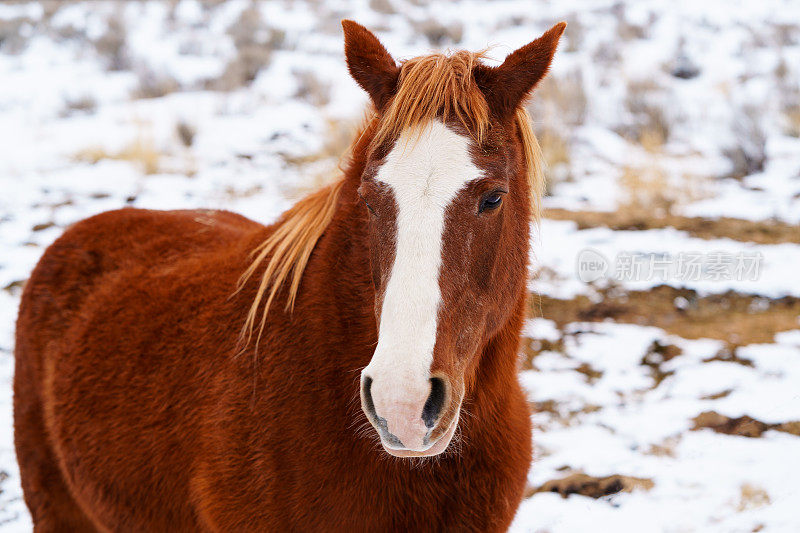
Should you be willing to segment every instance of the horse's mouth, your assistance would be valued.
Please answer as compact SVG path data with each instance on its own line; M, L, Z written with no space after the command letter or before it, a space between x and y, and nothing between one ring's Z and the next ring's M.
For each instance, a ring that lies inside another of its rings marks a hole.
M438 455L444 452L448 447L451 442L458 424L459 417L457 412L450 422L444 433L427 448L420 450L409 449L395 446L396 442L387 442L387 440L396 441L396 439L386 439L380 431L381 443L385 451L391 455L402 458L425 457L430 457Z

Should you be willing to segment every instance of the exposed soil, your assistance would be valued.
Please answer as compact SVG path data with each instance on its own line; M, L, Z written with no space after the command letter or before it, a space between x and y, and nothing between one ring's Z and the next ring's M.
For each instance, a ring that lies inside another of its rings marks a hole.
M709 428L716 432L731 435L736 435L753 438L761 437L765 431L774 430L800 436L800 421L795 421L773 424L765 423L745 415L737 418L731 418L713 411L706 411L697 416L693 419L694 425L691 429L694 431Z
M724 217L719 218L687 217L672 215L658 217L641 213L622 211L606 212L584 211L573 211L562 209L546 209L543 214L544 218L576 221L580 230L598 227L607 227L614 230L645 230L671 227L702 239L727 238L738 241L766 244L791 243L800 243L800 226L773 220L755 221Z
M725 293L701 296L691 289L682 289L661 285L645 291L626 291L615 288L601 291L602 298L596 302L583 295L567 300L553 298L542 295L533 295L531 299L531 316L554 320L560 328L571 322L596 322L608 320L624 323L659 327L670 333L687 339L710 338L725 341L734 346L755 343L768 343L773 341L775 333L799 328L800 298L790 296L774 299L729 291Z
M530 495L541 492L552 492L560 494L564 498L571 494L578 494L594 498L599 498L621 492L631 492L635 490L649 490L655 485L651 479L633 477L621 475L613 475L605 477L596 477L577 472L560 479L548 481L539 487L529 488Z

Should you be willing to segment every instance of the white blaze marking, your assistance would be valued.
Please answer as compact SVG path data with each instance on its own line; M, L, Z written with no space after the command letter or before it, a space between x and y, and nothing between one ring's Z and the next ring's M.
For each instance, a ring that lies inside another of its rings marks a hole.
M375 178L391 187L397 206L397 231L394 263L386 286L381 314L378 344L365 373L374 379L376 387L383 390L373 390L377 407L379 395L382 402L424 403L429 392L429 377L436 339L438 311L441 301L439 279L442 260L442 239L445 223L445 212L459 191L469 182L482 176L482 171L472 163L469 152L470 139L454 132L438 121L432 121L420 132L403 132Z

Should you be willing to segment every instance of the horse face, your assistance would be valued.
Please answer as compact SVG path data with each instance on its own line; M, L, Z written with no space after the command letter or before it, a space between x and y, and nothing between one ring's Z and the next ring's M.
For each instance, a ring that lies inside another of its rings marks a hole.
M379 329L378 342L371 361L362 373L362 405L389 453L400 456L437 455L447 447L457 427L462 400L483 347L514 306L514 300L524 282L528 245L528 194L523 179L515 180L508 170L518 153L477 146L468 133L435 119L415 130L402 133L389 149L377 151L366 167L359 192L369 211L369 236L372 274L375 290L375 312Z
M527 45L510 54L498 68L471 61L459 63L462 68L439 86L430 85L446 60L434 55L433 67L420 75L409 74L408 63L401 69L373 34L354 22L344 21L346 58L351 75L370 96L380 124L406 124L387 140L380 136L366 161L359 192L369 212L369 242L379 339L371 360L361 373L361 406L390 454L400 456L429 456L444 452L455 433L464 395L481 386L477 378L478 363L512 310L525 290L531 194L524 145L516 120L520 103L546 72L566 24L561 23ZM442 120L440 110L455 105L470 120ZM479 131L466 131L467 124L477 124Z

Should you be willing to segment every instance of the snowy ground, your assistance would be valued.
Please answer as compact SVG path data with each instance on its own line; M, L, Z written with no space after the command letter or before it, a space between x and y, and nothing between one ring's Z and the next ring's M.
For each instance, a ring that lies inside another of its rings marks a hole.
M127 205L155 208L225 207L266 223L332 172L366 100L345 72L339 19L353 18L376 30L396 57L408 57L443 47L479 49L491 44L497 60L562 19L570 23L551 75L530 106L549 166L550 192L544 206L580 210L714 217L797 224L800 217L800 4L789 1L594 1L528 2L523 0L436 2L401 0L322 2L296 0L269 2L92 2L0 3L0 319L0 531L30 531L13 451L10 383L13 370L13 325L21 286L43 250L68 224L95 213ZM525 342L534 352L521 376L534 407L536 458L529 478L531 490L514 523L514 531L799 531L800 436L791 422L800 421L800 322L795 321L767 342L738 339L734 358L719 357L732 343L711 330L706 338L684 338L648 323L616 321L555 323L545 315L530 321ZM785 242L757 244L722 237L703 239L669 228L622 232L603 227L581 230L571 221L544 220L536 232L534 261L539 273L530 288L550 297L567 300L584 295L596 300L611 281L616 291L648 290L661 284L694 289L698 298L733 291L759 296L753 305L769 307L785 296L800 296L800 229ZM534 491L578 471L596 477L619 475L647 480L637 488L596 497ZM709 410L731 419L747 415L767 429L750 436L694 428L696 416ZM600 258L606 263L601 276L587 279L579 261ZM681 270L680 263L691 255L700 261L699 271ZM652 362L653 347L669 347L662 361ZM646 273L628 270L630 260L643 262ZM745 260L756 270L735 270ZM676 297L675 308L692 304Z

